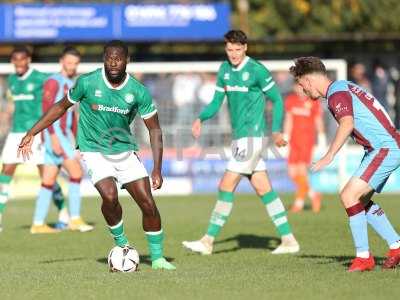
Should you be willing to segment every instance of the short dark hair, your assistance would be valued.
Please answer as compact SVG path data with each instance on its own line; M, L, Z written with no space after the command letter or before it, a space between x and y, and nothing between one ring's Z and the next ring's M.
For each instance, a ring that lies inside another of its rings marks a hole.
M310 57L301 57L294 60L295 64L294 66L291 66L289 70L292 75L296 78L298 78L304 75L305 75L313 73L320 73L326 75L327 73L325 66L322 62L320 58L316 57L308 56Z
M123 41L119 40L110 40L104 47L103 54L105 54L107 49L112 48L118 48L122 49L125 56L128 57L129 57L129 52L128 47Z
M25 53L28 57L32 57L32 54L29 48L25 45L18 45L14 47L11 53L11 58L14 54L19 53Z
M233 43L235 44L239 43L243 45L247 44L247 37L245 33L243 31L239 30L229 30L224 36L225 43Z
M81 56L81 54L75 47L71 46L66 46L62 52L61 54L61 58L65 56L66 55L72 55L80 58Z

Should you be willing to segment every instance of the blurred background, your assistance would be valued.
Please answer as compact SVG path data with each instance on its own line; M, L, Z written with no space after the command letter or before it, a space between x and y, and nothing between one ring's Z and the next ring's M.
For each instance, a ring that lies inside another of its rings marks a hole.
M248 55L261 61L270 69L285 98L292 91L293 81L287 71L294 57L312 55L322 57L327 64L332 79L349 79L361 85L374 94L388 111L396 126L400 128L400 62L399 58L400 40L400 7L397 0L249 0L213 1L101 1L9 1L0 3L0 149L8 132L9 124L5 115L5 77L14 71L9 62L9 55L14 45L21 43L29 45L33 52L34 67L45 72L58 72L58 55L66 45L75 45L83 54L80 72L90 71L101 65L103 46L107 40L122 39L129 44L132 62L128 71L133 74L149 88L157 104L165 138L164 174L167 182L160 194L182 194L215 192L218 180L224 171L230 143L229 115L225 105L214 119L207 122L201 140L195 143L190 133L191 124L203 106L209 103L213 95L216 70L225 58L223 36L228 29L242 29L249 37ZM321 192L336 192L344 181L352 174L363 154L361 148L350 142L335 162L325 171L312 175L311 179ZM282 192L292 192L294 187L287 175L286 150L278 150L266 145L265 156L274 188ZM14 184L28 181L32 182L32 188L16 189L14 196L36 192L38 187L36 169L28 166L20 169ZM131 127L140 140L142 158L147 168L151 169L152 164L147 135L139 119ZM332 139L336 125L324 106L324 120L328 141ZM400 191L400 174L395 172L384 189L395 192ZM82 185L83 193L89 194L94 192L87 180ZM239 187L239 192L251 192L249 184L244 180ZM271 107L267 104L265 113L267 121L272 121L269 114ZM316 158L325 151L319 147L315 153Z

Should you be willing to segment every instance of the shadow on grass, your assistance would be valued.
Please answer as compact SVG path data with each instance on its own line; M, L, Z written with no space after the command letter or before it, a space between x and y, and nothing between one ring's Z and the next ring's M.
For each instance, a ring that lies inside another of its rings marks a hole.
M88 258L82 257L79 257L75 258L70 258L58 259L54 259L42 261L38 262L41 264L49 264L56 263L67 262L78 261L85 260Z
M140 255L140 264L145 264L151 266L151 260L149 255ZM96 261L102 264L106 264L108 263L108 259L106 258L100 258L96 259ZM172 262L174 261L174 258L169 257L165 257L167 261Z
M265 236L261 236L250 234L239 234L232 237L222 240L216 241L213 245L218 245L235 241L237 242L237 245L233 248L215 251L213 251L213 254L225 253L237 251L241 249L264 249L273 250L280 244L280 239L275 237Z
M344 266L349 266L351 262L352 259L354 259L354 256L346 256L336 255L338 256L332 255L297 255L296 257L304 259L310 259L319 260L315 263L318 264L326 264L339 263L343 265ZM378 265L382 264L385 259L385 257L375 257L375 261L377 265Z

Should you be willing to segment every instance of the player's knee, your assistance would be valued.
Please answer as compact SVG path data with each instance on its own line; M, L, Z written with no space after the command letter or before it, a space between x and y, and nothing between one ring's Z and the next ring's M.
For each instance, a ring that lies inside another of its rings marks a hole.
M83 173L81 169L79 168L80 169L72 170L74 171L70 173L70 177L72 178L81 179L83 177Z
M153 200L152 202L151 199L146 200L148 201L144 201L141 207L143 215L147 216L148 217L153 217L157 216L157 208Z
M357 200L354 194L351 190L347 189L343 189L340 194L340 198L344 206L347 207Z
M233 192L234 188L234 185L230 183L223 181L221 181L218 186L218 187L220 191Z
M270 191L270 189L264 185L257 183L253 183L253 186L255 190L258 195L263 195Z
M103 190L102 194L103 204L108 205L116 205L118 202L118 193L116 189L114 188L108 188L104 190Z

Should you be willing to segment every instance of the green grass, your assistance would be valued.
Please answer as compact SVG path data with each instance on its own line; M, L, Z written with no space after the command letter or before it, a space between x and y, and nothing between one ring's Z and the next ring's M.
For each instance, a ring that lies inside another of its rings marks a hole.
M126 274L109 273L106 264L106 256L113 245L100 212L100 200L95 198L85 199L83 214L88 221L96 225L95 231L88 233L62 232L56 235L30 235L29 229L34 203L32 199L11 202L7 208L4 223L5 230L0 235L0 299L218 299L397 299L400 292L400 270L382 271L378 266L375 271L361 274L347 274L346 268L354 253L346 215L336 197L326 197L323 211L318 216L308 211L302 214L290 215L290 220L302 248L298 255L272 256L269 251L277 245L276 234L259 199L254 196L237 196L232 215L219 238L213 256L200 256L186 252L181 246L181 241L199 238L205 231L210 213L214 205L214 195L206 196L157 198L166 234L165 253L179 269L174 272L152 271L148 263L147 247L142 229L139 211L129 198L122 199L126 229L130 241L142 255L141 272ZM396 227L400 230L400 195L378 196L377 200L389 214ZM381 263L387 249L385 243L370 231L370 244L377 261ZM55 222L54 208L48 222ZM283 197L287 202L291 199L288 195Z

